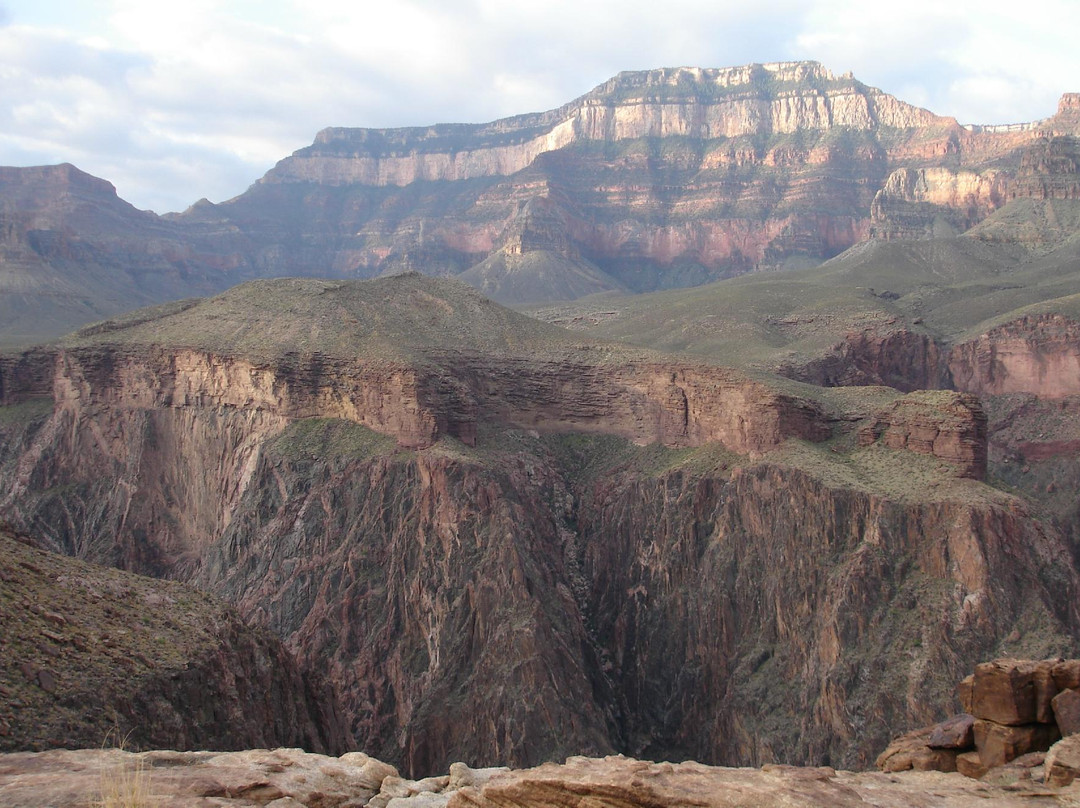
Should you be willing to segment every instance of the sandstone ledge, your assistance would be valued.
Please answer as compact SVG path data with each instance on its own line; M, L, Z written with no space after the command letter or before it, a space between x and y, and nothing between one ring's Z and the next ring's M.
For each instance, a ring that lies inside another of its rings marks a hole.
M394 768L358 752L335 758L288 749L226 753L153 751L137 754L115 750L84 750L0 755L0 804L37 808L61 804L78 808L101 803L102 784L133 776L141 784L143 804L169 808L199 806L379 808L549 806L692 806L716 808L768 806L856 806L946 808L993 805L1002 808L1047 804L1047 796L1058 806L1080 806L1080 785L1052 789L1028 782L1001 787L942 772L861 773L768 764L760 769L710 767L696 763L652 763L619 756L600 759L578 757L525 770L472 769L455 763L449 775L416 781L400 779Z

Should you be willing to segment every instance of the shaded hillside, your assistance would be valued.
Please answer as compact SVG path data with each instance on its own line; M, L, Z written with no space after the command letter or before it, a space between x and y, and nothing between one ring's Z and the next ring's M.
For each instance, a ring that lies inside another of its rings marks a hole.
M4 526L0 531L0 750L94 747L125 743L132 747L241 749L256 746L300 746L313 751L340 752L349 746L331 689L318 679L304 675L276 638L246 626L232 608L190 588L101 567L34 549Z
M0 347L16 344L30 344L60 335L80 325L151 303L217 291L234 282L216 259L196 255L186 232L147 211L139 211L117 197L113 185L66 165L31 168L0 168Z
M812 382L832 385L885 383L905 389L950 386L948 351L995 327L1026 316L1059 313L1076 319L1080 314L1076 293L1080 279L1080 241L1077 237L1080 209L1074 200L1040 201L1014 200L966 235L921 241L869 241L818 267L775 274L755 274L694 289L534 309L539 317L589 335L657 349L686 352L726 364L777 372ZM1019 236L1023 228L1044 234L1038 246L1029 245Z

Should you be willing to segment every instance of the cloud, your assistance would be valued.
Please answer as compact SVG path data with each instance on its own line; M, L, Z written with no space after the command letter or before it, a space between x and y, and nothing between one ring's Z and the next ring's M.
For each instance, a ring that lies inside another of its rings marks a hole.
M141 0L109 0L79 17L61 0L41 0L14 13L0 35L0 163L71 162L114 183L120 194L142 208L181 209L204 195L216 201L236 195L291 151L306 145L325 126L391 127L453 121L481 121L558 106L623 70L682 65L721 66L809 57L908 100L971 122L1006 122L1052 114L1056 98L1080 71L1080 58L1069 39L1080 26L1075 0L1031 0L1018 9L1000 13L981 3L908 0L903 10L852 0L765 0L756 4L715 0L517 0L401 0L376 6L341 0L204 0L151 4Z

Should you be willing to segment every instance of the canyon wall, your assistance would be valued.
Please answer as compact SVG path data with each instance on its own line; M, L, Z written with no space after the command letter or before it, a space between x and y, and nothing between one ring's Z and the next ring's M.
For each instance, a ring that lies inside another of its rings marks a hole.
M355 742L419 776L451 762L528 764L568 754L619 752L736 763L791 761L866 766L899 724L924 724L950 701L952 678L991 651L1018 642L1032 655L1071 652L1078 624L1075 569L1052 562L1068 554L1058 534L1038 527L1019 502L959 476L975 461L947 441L929 441L930 465L910 476L911 493L880 493L875 471L844 481L846 463L879 457L903 479L915 453L869 445L848 462L812 445L838 428L827 412L717 369L688 365L570 364L560 373L545 364L455 354L455 364L425 366L408 399L354 393L385 380L362 363L336 365L323 355L257 363L192 351L96 347L40 352L52 374L51 397L41 398L43 371L8 362L0 422L0 513L56 550L195 584L234 603L247 619L279 636L305 669L323 670L340 693L344 719ZM427 444L409 444L414 416L395 420L391 412L434 412L424 395L450 378L454 396L468 397L472 429L431 433ZM794 464L770 455L794 439L811 460ZM909 419L891 418L885 438Z
M0 182L0 343L27 345L139 305L215 293L247 279L288 276L367 278L410 270L438 276L460 276L500 302L519 304L571 299L603 291L640 292L697 285L744 272L815 265L868 238L920 238L969 229L1012 199L1075 200L1077 120L1071 94L1047 120L1011 127L962 126L811 62L787 62L720 69L685 68L623 73L559 109L481 124L448 124L402 129L325 128L310 146L285 159L243 194L216 205L202 199L183 213L158 216L120 201L111 185L68 165L3 170Z
M1080 393L1080 324L1058 313L1026 316L991 329L978 337L955 346L949 356L949 368L957 388L980 395L998 395L1027 392L1046 398L1061 398Z

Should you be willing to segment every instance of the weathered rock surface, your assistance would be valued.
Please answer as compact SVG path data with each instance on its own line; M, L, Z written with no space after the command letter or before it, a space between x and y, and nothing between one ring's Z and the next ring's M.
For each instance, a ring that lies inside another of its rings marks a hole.
M1030 315L994 328L977 338L954 347L949 356L949 368L957 389L983 396L1027 392L1045 398L1060 398L1080 393L1080 325L1072 319L1059 314Z
M244 195L221 205L198 205L176 220L204 227L207 249L213 249L213 233L236 251L243 238L260 245L261 272L287 265L292 273L310 274L318 266L363 277L400 268L452 274L463 272L490 295L507 302L564 299L603 288L639 291L690 285L755 269L821 261L876 232L909 235L937 217L962 231L1026 188L1010 188L1023 148L1044 132L1070 131L1069 119L1014 129L965 128L809 61L718 69L681 68L622 74L557 110L478 125L451 125L397 130L327 129L308 147L283 160ZM530 253L538 258L532 276L550 275L547 288L515 279L513 266ZM282 235L296 229L330 236L326 249ZM303 220L283 220L282 209L303 211ZM454 213L436 200L453 195ZM430 188L422 202L408 189ZM243 264L253 260L240 249L232 254Z
M1080 692L1070 689L1058 693L1052 700L1053 720L1058 726L1063 736L1080 733Z
M890 323L884 328L867 328L847 333L823 355L807 361L783 364L777 369L781 374L790 378L826 387L883 385L906 391L948 389L952 386L946 362L947 354L935 340L926 335Z
M1050 748L1051 744L1060 738L1060 733L1055 725L1046 724L1006 725L980 719L975 721L974 732L974 740L982 765L988 769L1003 765L1009 761L1033 751L1044 751Z
M215 257L198 255L185 229L132 206L118 198L112 184L67 165L26 168L0 167L0 345L33 343L61 335L82 324L150 303L219 291L232 282Z
M183 586L98 567L31 548L0 529L0 750L89 746L126 741L129 745L224 749L286 743L317 751L342 752L349 744L334 696L323 681L303 675L277 638L245 626L235 611L214 599Z
M78 808L100 805L104 797L111 797L117 805L151 804L163 808L187 808L219 806L291 808L298 805L313 808L362 808L380 790L385 779L396 776L396 769L359 752L332 757L289 748L224 752L151 751L137 754L114 749L78 750L0 755L0 805L32 808L60 805Z
M104 790L119 782L129 800L133 795L163 808L229 807L316 808L484 808L512 806L539 808L586 805L649 808L654 806L726 808L768 808L779 805L807 808L826 805L842 808L872 805L878 808L972 808L989 804L1010 808L1045 804L1048 798L1062 807L1080 805L1080 790L1072 784L1050 789L1029 781L1000 787L938 772L865 773L771 765L758 769L716 768L692 762L659 764L622 757L595 759L572 757L563 764L550 763L533 769L513 771L470 770L458 762L450 775L409 782L396 776L393 769L358 752L334 758L285 749L222 753L147 752L137 755L112 749L0 755L0 803L25 808L44 808L60 804L77 808L99 804ZM1055 771L1064 771L1064 756Z
M994 169L982 173L968 169L957 170L942 166L925 168L901 168L893 172L875 196L871 208L871 235L876 238L928 238L943 234L942 226L957 232L964 232L1005 203L1008 196L1006 175Z
M1025 127L965 127L808 61L716 69L683 68L624 73L556 110L481 124L379 130L328 128L311 145L286 158L244 194L218 205L202 200L183 213L160 217L125 204L108 183L65 166L2 170L0 189L0 342L30 344L138 305L218 292L242 280L289 275L353 278L416 270L435 275L460 275L503 303L565 300L600 291L647 291L692 285L753 270L821 263L873 234L910 236L968 227L1008 199L1076 200L1076 114L1067 95L1056 116Z
M1073 734L1061 740L1052 747L1047 754L1045 764L1046 782L1053 786L1065 786L1071 784L1080 773L1080 735Z
M936 457L957 467L959 474L976 479L985 479L987 461L986 416L978 399L974 396L945 392L924 392L910 393L875 415L870 424L859 431L858 440L860 446L867 446L879 441L889 449L902 449Z
M907 733L894 740L877 759L877 767L887 772L911 769L957 771L969 777L1003 783L1034 779L1049 779L1049 768L1033 774L1033 770L1044 765L1044 753L1064 735L1069 735L1071 717L1069 694L1076 695L1071 689L1059 694L1053 671L1060 668L1064 677L1075 668L1077 660L1030 660L1002 658L977 665L974 674L963 680L960 687L965 707L970 707L974 715L959 715L933 726ZM1059 702L1064 724L1055 719Z
M970 748L973 744L974 739L973 734L974 716L967 714L961 714L935 726L925 744L933 748L960 749Z

